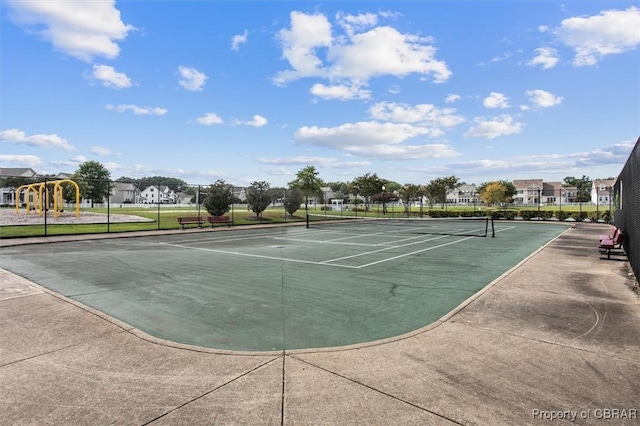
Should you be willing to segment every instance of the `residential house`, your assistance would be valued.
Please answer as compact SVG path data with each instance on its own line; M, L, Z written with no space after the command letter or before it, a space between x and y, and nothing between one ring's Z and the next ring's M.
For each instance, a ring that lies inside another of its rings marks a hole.
M464 184L456 188L447 192L446 197L446 201L448 204L469 205L477 205L481 202L478 196L477 192L477 188L475 184Z
M166 186L158 186L151 185L140 192L140 203L147 204L175 204L177 201L177 196L173 190Z
M596 179L592 181L591 196L591 202L600 205L604 205L609 206L613 201L613 187L615 183L615 179Z
M33 169L29 168L0 168L0 177L3 181L7 178L33 178L39 176ZM17 188L12 186L8 186L0 188L0 205L15 205L15 192Z
M514 205L527 205L532 204L537 205L541 203L543 187L543 179L530 179L528 180L513 180L512 182L516 190L516 194L513 198Z
M238 199L240 203L246 203L247 199L246 188L240 187L232 187L232 192L234 196Z
M512 181L517 191L514 197L514 204L519 205L532 205L545 204L558 205L571 204L577 202L578 191L576 187L569 187L565 186L560 182L545 182L541 179L531 179L529 180L516 180Z
M140 201L140 191L133 183L119 182L113 182L111 189L110 202L113 204L138 204Z

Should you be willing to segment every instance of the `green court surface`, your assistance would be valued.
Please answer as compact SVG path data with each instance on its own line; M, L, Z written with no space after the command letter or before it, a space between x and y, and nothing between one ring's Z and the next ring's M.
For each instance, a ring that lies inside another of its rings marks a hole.
M244 351L263 351L334 347L374 341L411 332L436 321L565 230L567 226L557 223L530 223L500 221L495 223L496 238L399 232L394 230L307 229L299 226L255 229L233 229L223 231L55 243L2 248L0 259L2 267L56 292L114 317L155 337L186 344L218 349Z

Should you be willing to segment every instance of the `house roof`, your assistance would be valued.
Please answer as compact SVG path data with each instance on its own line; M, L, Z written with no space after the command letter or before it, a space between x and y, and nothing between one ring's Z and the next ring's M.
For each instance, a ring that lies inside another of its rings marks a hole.
M512 182L515 188L518 189L529 189L533 188L537 189L539 188L543 188L543 180L541 179L530 179L526 180L513 180Z
M136 188L134 184L133 183L121 182L114 182L114 187L119 190L123 191L127 190L136 190Z
M38 175L33 169L29 168L0 168L0 176L7 177L33 177Z

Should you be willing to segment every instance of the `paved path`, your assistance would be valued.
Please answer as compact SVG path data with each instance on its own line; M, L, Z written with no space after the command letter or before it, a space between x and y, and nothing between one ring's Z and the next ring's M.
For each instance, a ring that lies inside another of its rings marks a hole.
M579 224L494 284L468 305L419 333L378 344L335 350L253 354L216 353L212 350L193 350L151 338L132 328L62 298L0 269L0 424L66 424L70 425L133 424L226 424L269 425L287 424L438 425L461 424L465 425L570 424L570 420L551 420L550 416L578 416L574 424L640 424L640 299L627 262L601 259L597 251L597 235L609 231L607 226Z

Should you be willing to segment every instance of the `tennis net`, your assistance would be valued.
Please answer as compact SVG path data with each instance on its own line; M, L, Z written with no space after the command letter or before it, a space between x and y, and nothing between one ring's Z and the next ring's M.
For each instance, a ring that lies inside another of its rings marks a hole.
M350 232L390 233L407 234L457 235L462 236L495 237L494 223L492 217L463 217L441 218L392 218L345 216L313 214L307 214L307 228L314 229L323 229Z

